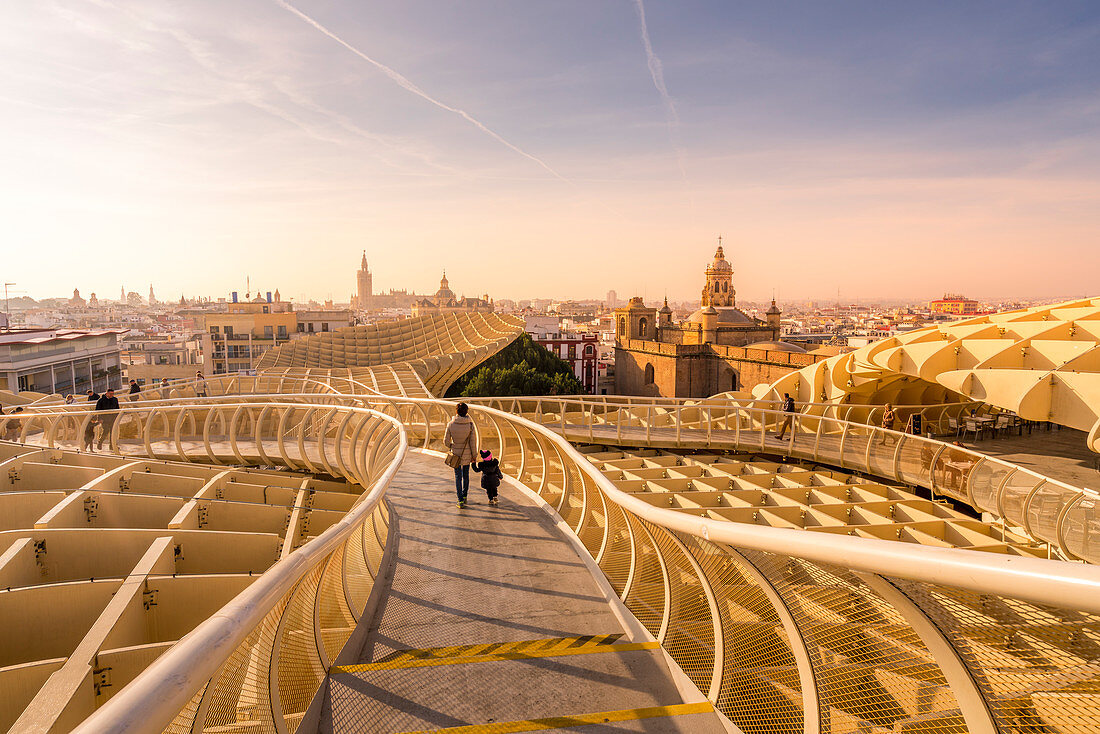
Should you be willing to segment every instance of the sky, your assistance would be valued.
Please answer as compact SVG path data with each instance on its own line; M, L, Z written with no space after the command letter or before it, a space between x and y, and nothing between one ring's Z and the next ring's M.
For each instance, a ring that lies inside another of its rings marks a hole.
M365 249L377 288L435 292L443 267L458 294L514 298L660 297L698 299L705 267L721 234L740 298L779 300L935 297L949 290L984 299L1100 295L1100 8L1096 2L730 2L726 0L382 1L367 0L39 0L0 3L0 278L36 299L81 291L115 299L121 287L166 298L227 295L231 290L281 290L284 297L346 300L355 288L354 272Z

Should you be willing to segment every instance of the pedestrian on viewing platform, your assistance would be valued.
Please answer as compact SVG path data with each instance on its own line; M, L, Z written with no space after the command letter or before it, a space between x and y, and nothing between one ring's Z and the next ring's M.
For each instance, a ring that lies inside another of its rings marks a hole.
M787 429L792 427L793 416L796 411L796 407L794 399L788 393L784 393L784 399L782 402L781 408L784 414L780 420L779 430L776 435L776 439L783 439Z
M132 379L129 382L129 389L128 394L130 401L138 399L136 396L141 393L141 389L136 380Z
M482 473L481 486L486 492L489 505L494 506L498 505L497 493L503 477L498 460L492 456L492 452L488 450L480 450L481 460L473 464L473 471Z
M87 402L95 402L100 399L100 395L93 390L88 390L86 396L87 394Z
M206 386L203 373L201 371L197 371L195 376L196 380L195 388L197 397L203 398L207 397Z
M881 423L881 427L886 431L890 431L894 430L896 419L896 413L890 403L885 404ZM884 433L880 444L885 445L889 436L889 434Z
M113 424L117 417L119 408L119 402L112 389L108 388L103 396L98 399L95 406L95 411L100 414L99 419L102 429L98 441L98 449L103 449L103 442L105 438L109 439Z
M98 419L93 415L87 422L83 435L82 449L88 451L94 451L93 445L95 440L95 431L98 424Z
M446 463L454 469L456 489L459 509L466 506L469 487L469 475L470 465L477 458L476 435L472 419L468 416L468 406L464 403L458 403L456 407L456 415L447 426L444 438L444 445L450 451Z

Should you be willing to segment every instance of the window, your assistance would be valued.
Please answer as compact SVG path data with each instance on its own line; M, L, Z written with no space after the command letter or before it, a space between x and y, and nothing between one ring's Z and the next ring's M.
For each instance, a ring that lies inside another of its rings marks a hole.
M262 307L262 311L265 315L266 314L270 312L269 306L266 306L266 305Z
M273 326L269 325L263 326L264 332L264 338L272 338L274 333Z
M620 336L625 337L626 335L626 321L625 317L621 317L619 321L619 332Z
M211 334L218 334L220 330L218 326L214 325L212 325L209 330Z
M278 325L278 336L281 338L287 338L287 327L284 325Z
M655 373L654 368L652 364L647 364L644 373L645 377L644 384L649 385L654 384L655 380Z
M647 328L648 324L647 319L643 317L639 321L639 335L643 338L645 338L647 334Z
M570 343L569 348L569 360L576 360L576 346Z
M314 333L315 329L315 327L313 323L312 322L308 324L308 333Z
M587 360L594 356L594 348L591 344L584 347L584 356Z
M234 333L232 326L228 325L224 327L225 334L227 338L233 337Z
M301 323L297 323L297 332L302 334L305 330L305 324Z
M329 330L329 324L326 322L322 322L321 327L321 331L324 332L328 332Z

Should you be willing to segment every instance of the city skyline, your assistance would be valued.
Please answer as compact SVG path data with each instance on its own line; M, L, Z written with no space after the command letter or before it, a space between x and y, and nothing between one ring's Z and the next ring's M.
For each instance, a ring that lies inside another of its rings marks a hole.
M120 284L154 282L166 301L192 291L226 295L245 281L342 301L355 289L347 266L365 246L380 288L432 289L443 266L460 292L513 299L549 294L578 299L606 292L694 299L700 271L722 233L744 299L830 300L838 289L854 298L928 298L955 290L976 298L1038 298L1087 293L1099 262L1100 180L1098 11L1087 3L972 3L963 8L884 8L871 4L732 9L718 3L568 3L547 7L473 3L452 7L409 2L398 7L271 0L178 7L60 0L0 9L5 26L0 57L12 73L0 86L7 280L35 298L74 288L114 296Z

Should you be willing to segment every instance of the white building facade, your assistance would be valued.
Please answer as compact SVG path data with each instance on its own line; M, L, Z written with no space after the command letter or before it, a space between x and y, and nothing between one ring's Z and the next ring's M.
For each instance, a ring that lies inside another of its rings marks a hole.
M127 329L19 329L0 332L0 388L15 392L31 391L46 393L83 393L90 389L100 393L109 387L120 388L122 381L120 337Z

